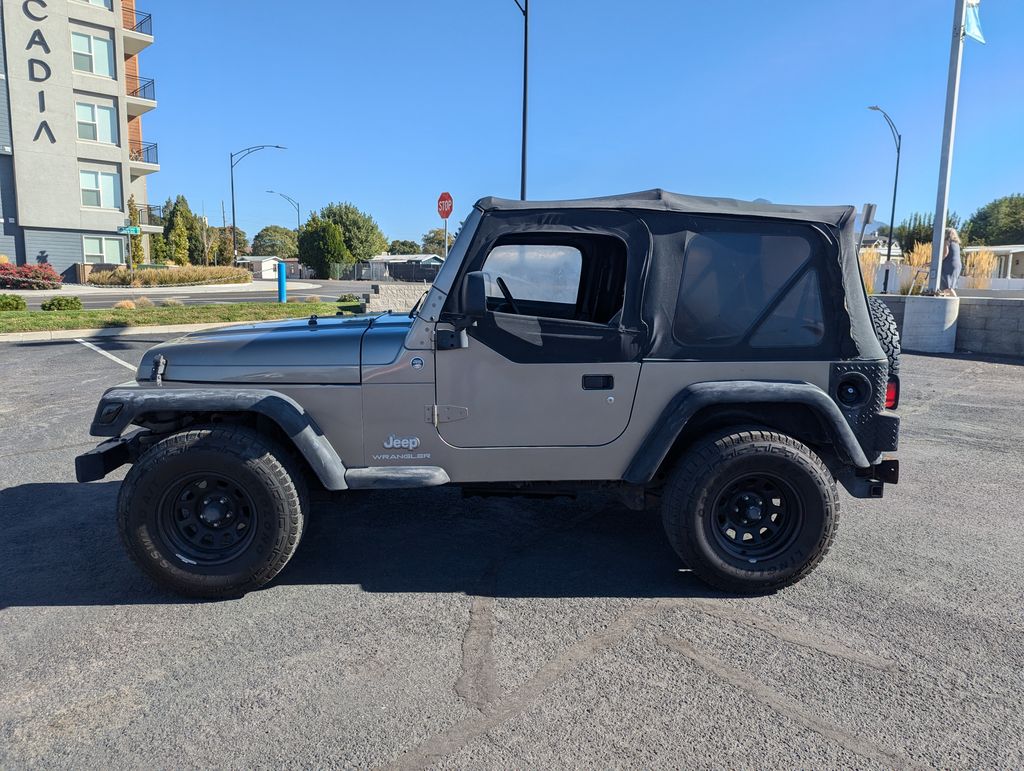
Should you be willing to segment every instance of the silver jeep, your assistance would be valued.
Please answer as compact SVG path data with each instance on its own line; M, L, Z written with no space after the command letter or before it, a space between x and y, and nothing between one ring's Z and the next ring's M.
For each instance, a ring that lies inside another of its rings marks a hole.
M459 485L467 495L563 495L595 487L617 493L632 510L660 505L668 539L684 563L704 580L728 592L767 592L797 582L818 565L833 541L839 517L837 482L855 497L881 497L884 484L897 482L898 462L884 457L898 447L899 340L886 306L866 297L854 245L854 208L789 206L677 195L658 191L556 203L482 199L475 205L433 286L413 312L249 324L190 334L157 346L146 353L134 381L106 391L97 409L90 433L111 438L76 460L78 480L95 481L126 462L132 465L118 493L118 521L129 555L157 582L183 594L206 597L234 596L269 582L295 553L310 511L309 492Z

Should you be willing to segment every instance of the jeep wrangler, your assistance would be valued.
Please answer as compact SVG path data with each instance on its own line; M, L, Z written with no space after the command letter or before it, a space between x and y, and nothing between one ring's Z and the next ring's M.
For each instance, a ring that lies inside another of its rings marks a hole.
M630 509L660 506L667 537L684 564L705 581L728 592L769 592L796 582L815 569L833 542L839 517L838 483L852 496L877 499L898 477L898 462L885 455L898 449L899 345L895 324L885 305L866 296L854 244L854 208L792 206L678 195L659 191L553 203L484 199L475 204L436 280L412 312L266 322L193 333L156 346L145 354L134 381L107 390L97 408L90 433L110 438L75 461L78 481L93 481L128 462L117 504L119 528L128 552L145 573L176 592L199 597L236 596L271 581L294 555L310 512L311 486L333 491L457 485L468 495L564 495L592 487L617 491Z

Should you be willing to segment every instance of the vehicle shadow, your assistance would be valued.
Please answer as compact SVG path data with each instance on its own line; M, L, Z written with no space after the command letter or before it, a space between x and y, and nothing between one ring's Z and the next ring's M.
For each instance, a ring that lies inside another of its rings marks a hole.
M345 492L315 499L301 548L272 586L347 584L375 593L459 593L515 598L546 597L672 597L721 596L685 572L667 544L657 514L629 512L612 495L587 494L576 500L463 499L457 489ZM129 561L119 540L114 516L118 481L87 484L55 483L20 485L0 492L0 599L0 608L18 606L98 605L188 603L187 599L158 589Z

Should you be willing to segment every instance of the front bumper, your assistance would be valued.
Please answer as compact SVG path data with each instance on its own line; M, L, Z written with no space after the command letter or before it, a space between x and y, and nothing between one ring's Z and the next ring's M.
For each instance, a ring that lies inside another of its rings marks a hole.
M133 462L137 456L139 441L143 435L148 435L150 431L138 430L126 436L109 439L99 444L96 448L76 457L75 466L77 481L81 483L95 481L103 478L112 471L127 463Z

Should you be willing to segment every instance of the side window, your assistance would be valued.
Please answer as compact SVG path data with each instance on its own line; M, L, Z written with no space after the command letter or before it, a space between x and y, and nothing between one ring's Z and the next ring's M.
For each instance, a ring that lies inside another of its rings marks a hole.
M777 298L781 290L810 261L812 249L807 237L781 232L775 233L750 229L746 231L710 231L696 234L688 240L684 254L673 332L679 343L690 346L728 346L740 342L755 323ZM779 314L802 312L815 304L810 299L810 284L804 287L804 303L789 298L769 317L778 321L775 339L786 325ZM816 276L813 280L813 294L816 299L816 320L822 319ZM768 346L778 345L770 333L765 332L759 345ZM813 344L822 338L820 333L812 343L789 342L788 345Z
M509 310L504 295L498 285L498 278L502 279L513 298L524 314L562 318L573 318L580 289L583 260L580 250L572 246L535 244L498 245L488 255L482 268L487 278L488 306L495 310Z
M809 347L817 345L824 339L825 329L818 276L814 269L810 269L803 276L790 290L767 318L760 325L750 340L750 346L768 348Z

